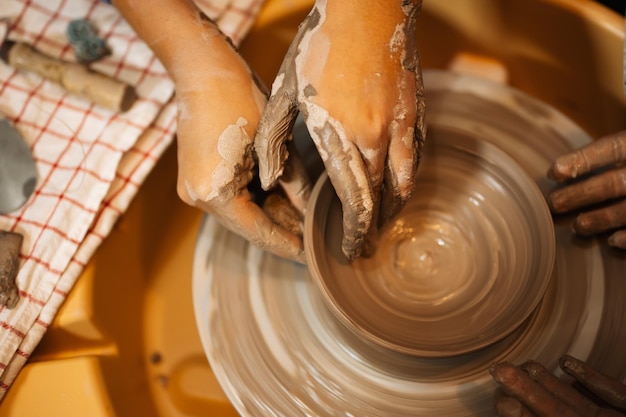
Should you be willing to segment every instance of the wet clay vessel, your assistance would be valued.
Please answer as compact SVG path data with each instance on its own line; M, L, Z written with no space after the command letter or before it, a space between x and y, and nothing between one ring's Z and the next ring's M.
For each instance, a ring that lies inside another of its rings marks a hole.
M200 229L194 257L193 290L195 315L200 336L212 369L223 390L240 415L248 417L287 415L343 416L452 417L493 416L496 385L488 370L493 363L503 361L519 363L532 358L552 369L557 368L559 357L566 353L589 362L608 375L622 378L625 371L623 347L626 342L623 295L625 290L623 275L626 257L607 248L605 239L580 240L572 238L569 218L555 218L556 255L553 272L545 294L531 315L516 330L500 341L467 354L438 358L404 354L371 342L350 329L332 312L306 266L274 256L255 247L208 216ZM431 134L438 134L433 126L462 133L493 145L509 154L546 196L555 185L545 174L555 157L591 141L589 135L565 116L539 101L507 86L463 75L429 70L424 73L429 110L427 118Z
M545 293L554 266L555 240L551 215L541 192L533 180L509 155L492 144L452 128L433 125L429 127L427 146L416 179L416 188L413 196L401 212L381 230L371 257L350 261L342 255L342 207L328 178L322 175L313 190L305 224L304 239L310 273L330 308L341 322L357 334L374 343L402 353L428 357L446 357L472 352L501 340L518 327L533 311Z

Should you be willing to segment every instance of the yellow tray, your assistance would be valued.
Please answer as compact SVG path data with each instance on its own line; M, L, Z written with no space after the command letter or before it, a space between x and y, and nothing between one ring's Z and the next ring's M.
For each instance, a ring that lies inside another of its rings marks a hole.
M0 416L190 416L237 416L236 412L225 397L206 360L196 329L191 296L191 269L196 237L203 213L181 204L175 192L176 159L174 147L168 150L142 187L129 209L94 256L28 364L24 367L0 407ZM424 68L452 68L506 78L511 85L532 94L564 112L594 136L626 128L625 105L622 83L623 18L589 0L426 0L420 21L419 40ZM312 0L268 0L241 51L265 82L271 83L297 27L312 5Z

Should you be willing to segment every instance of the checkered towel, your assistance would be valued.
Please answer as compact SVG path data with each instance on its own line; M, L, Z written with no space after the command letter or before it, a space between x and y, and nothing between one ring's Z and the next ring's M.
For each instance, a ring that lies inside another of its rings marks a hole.
M176 128L175 121L176 109L172 101L173 85L160 63L113 6L97 0L1 0L0 17L5 19L0 36L5 32L9 39L29 44L46 55L69 61L75 60L65 34L68 23L73 19L86 18L93 22L112 50L113 54L92 65L93 69L134 86L140 99L125 114L107 110L66 92L63 88L32 73L17 71L6 64L0 63L0 115L8 119L22 135L32 150L39 175L36 191L27 204L19 210L0 217L0 229L18 232L24 235L17 283L21 297L19 304L12 310L0 307L0 400L40 340L97 247L106 238L117 218L124 212L143 181L166 147L171 143ZM198 4L237 45L250 28L263 0L197 0Z

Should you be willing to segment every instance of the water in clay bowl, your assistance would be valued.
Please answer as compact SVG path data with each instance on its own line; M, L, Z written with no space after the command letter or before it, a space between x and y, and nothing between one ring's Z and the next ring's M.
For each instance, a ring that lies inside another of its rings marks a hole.
M430 125L426 148L417 175L414 196L394 219L381 229L372 257L348 261L341 252L342 228L341 205L327 176L323 174L314 187L305 224L304 238L309 270L326 303L343 324L365 339L395 351L423 357L447 357L475 351L503 339L519 326L533 311L543 296L550 280L555 256L555 237L550 212L537 185L509 155L495 146L450 128Z

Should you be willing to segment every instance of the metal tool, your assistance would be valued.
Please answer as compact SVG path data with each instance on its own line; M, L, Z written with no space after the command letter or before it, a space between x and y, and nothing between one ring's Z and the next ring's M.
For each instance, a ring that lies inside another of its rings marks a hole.
M34 191L37 181L37 169L30 149L20 134L8 120L4 119L0 119L0 214L10 213L24 205L28 200Z

